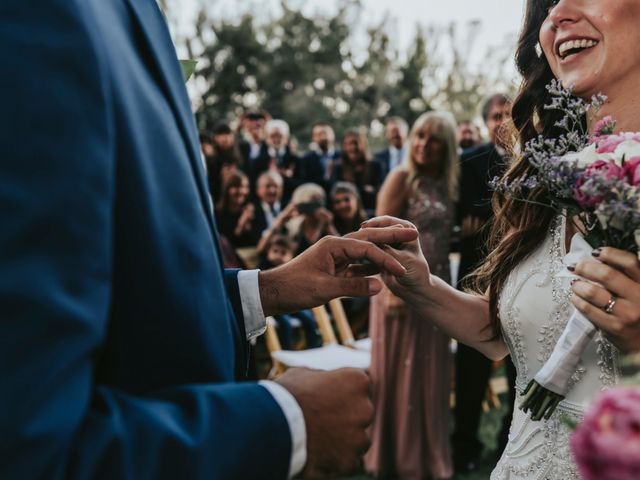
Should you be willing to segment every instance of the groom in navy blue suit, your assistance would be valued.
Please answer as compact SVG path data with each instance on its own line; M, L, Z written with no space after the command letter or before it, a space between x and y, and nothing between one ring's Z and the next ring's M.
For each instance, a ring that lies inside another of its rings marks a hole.
M338 295L375 294L380 283L360 276L350 263L365 258L392 273L402 274L401 267L375 244L411 240L412 231L396 229L327 240L281 269L264 272L224 272L220 264L216 230L199 151L196 130L176 56L163 16L153 0L5 0L0 3L0 106L0 370L0 478L207 479L285 478L302 470L312 475L336 469L348 472L366 445L365 431L371 412L366 374L351 370L325 373L293 371L276 383L236 383L246 368L246 340L264 331L264 316L321 304Z

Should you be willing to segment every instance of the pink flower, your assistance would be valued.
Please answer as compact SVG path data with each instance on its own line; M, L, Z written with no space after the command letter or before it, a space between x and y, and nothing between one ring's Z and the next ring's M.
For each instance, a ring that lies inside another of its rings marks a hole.
M623 171L629 182L634 186L640 186L640 156L637 156L625 161L625 164L623 168Z
M582 177L576 182L576 186L574 192L575 198L579 205L586 208L595 206L601 202L603 198L602 195L596 195L588 194L583 187L587 181L596 176L602 175L607 179L615 178L622 179L625 177L625 171L613 161L597 160L587 167Z
M608 115L610 116L606 116L597 122L594 127L594 131L592 135L592 141L597 141L598 137L605 135L612 135L615 128L616 123L612 116Z
M613 153L620 144L627 141L638 142L640 143L640 133L634 132L626 132L619 135L607 135L597 138L597 154Z
M591 406L584 419L571 438L571 445L575 460L579 468L584 480L636 480L640 478L640 388L613 388L601 394Z

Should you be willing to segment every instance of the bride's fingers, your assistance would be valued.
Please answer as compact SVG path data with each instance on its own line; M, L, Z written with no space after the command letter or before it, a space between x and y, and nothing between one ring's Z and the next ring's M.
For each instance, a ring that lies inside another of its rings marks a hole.
M577 264L573 269L575 274L591 282L597 283L601 285L607 290L615 294L620 297L629 298L629 295L638 296L637 290L640 285L625 274L618 270L604 263L589 261L584 261Z
M406 228L417 229L414 224L406 220L391 216L378 216L366 221L361 224L361 228L365 229L370 228L375 228L388 227L397 225L401 225Z
M604 310L613 297L611 293L601 286L584 281L575 281L572 286L573 293L597 308ZM618 299L616 305L619 306L626 300L623 299ZM617 314L620 309L619 307L616 311Z
M397 224L389 227L381 228L364 228L345 236L348 238L353 238L370 242L376 244L396 244L408 242L415 240L419 234L416 230L405 228L401 225Z
M636 282L640 283L640 261L637 254L632 253L613 248L606 247L604 248L594 250L593 255L602 262L625 273L630 278Z

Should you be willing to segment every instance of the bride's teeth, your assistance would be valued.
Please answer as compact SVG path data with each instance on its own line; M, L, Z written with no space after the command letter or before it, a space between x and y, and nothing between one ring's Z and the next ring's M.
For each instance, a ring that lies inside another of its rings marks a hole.
M588 39L583 39L579 40L572 40L562 43L558 49L560 56L564 58L566 53L571 50L579 48L583 49L590 48L598 44L598 42Z

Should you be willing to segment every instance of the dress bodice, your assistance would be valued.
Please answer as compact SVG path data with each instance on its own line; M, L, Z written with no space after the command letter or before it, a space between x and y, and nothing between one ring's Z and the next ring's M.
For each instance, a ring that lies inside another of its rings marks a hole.
M449 259L451 233L453 226L454 214L453 203L449 197L446 179L421 178L417 183L412 193L409 197L403 217L415 224L420 234L420 242L423 253L428 262L433 274L448 282L450 278Z
M520 395L550 356L572 313L570 280L556 276L563 268L562 260L565 255L565 222L562 216L554 222L543 244L511 273L500 296L499 309L503 333L517 371L516 390ZM579 420L594 395L617 382L617 351L599 332L583 354L581 364L571 380L571 387L566 399L562 401L550 419L534 422L518 408L521 399L518 394L507 447L491 477L492 480L521 479L567 480L579 478L569 447L570 432L562 420L563 415Z

